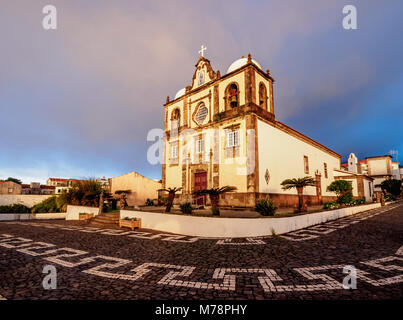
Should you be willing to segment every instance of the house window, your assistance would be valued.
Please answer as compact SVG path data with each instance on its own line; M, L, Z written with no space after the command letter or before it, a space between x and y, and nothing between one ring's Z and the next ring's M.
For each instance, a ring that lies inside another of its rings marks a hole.
M8 193L12 193L13 191L12 187L11 189L10 187L8 190Z
M225 97L227 109L234 108L238 106L239 106L239 93L238 86L234 83L232 84L231 84L227 87Z
M324 163L324 174L325 178L328 178L328 176L327 163Z
M228 131L227 134L227 148L234 147L240 146L239 145L239 130L234 130L236 131Z
M203 102L199 107L196 116L196 122L200 125L204 122L207 116L208 112L208 110L206 106L205 106Z
M239 130L237 129L235 130L227 130L226 139L226 158L237 157L241 156L240 155L240 147L239 134Z
M204 143L204 139L197 139L196 142L196 152L197 154L201 154L204 153L204 147L205 149Z
M308 157L306 156L304 156L304 170L305 174L309 174L309 168Z
M267 91L266 86L262 83L260 83L259 88L259 104L263 109L267 109Z

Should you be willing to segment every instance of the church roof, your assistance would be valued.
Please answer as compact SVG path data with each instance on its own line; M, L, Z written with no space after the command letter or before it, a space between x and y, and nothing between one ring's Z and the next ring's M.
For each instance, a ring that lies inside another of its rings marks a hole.
M186 93L186 88L182 88L184 89L180 89L176 94L174 98L174 100L182 96Z
M248 59L244 57L241 58L233 62L229 67L227 71L227 73L229 73L242 67L248 63ZM261 65L256 61L257 60L252 59L252 62L261 69L262 69Z

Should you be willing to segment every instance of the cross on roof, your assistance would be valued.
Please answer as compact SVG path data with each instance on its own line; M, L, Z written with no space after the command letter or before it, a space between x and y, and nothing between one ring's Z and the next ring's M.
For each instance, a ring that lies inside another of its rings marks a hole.
M201 50L198 51L203 58L204 56L204 51L207 50L207 46L206 48L203 44L201 47Z

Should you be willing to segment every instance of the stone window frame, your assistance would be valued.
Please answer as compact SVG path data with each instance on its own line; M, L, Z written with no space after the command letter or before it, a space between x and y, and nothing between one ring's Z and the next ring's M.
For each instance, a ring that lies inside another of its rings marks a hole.
M303 157L304 165L304 170L305 174L309 174L309 160L308 156L304 155Z
M204 102L205 101L200 101L195 109L194 118L194 119L196 123L198 126L202 126L204 122L205 122L209 115L209 110ZM201 122L198 119L198 115L200 111L201 108L205 108L206 109L206 113L205 116Z
M241 93L240 89L240 85L236 81L232 81L234 82L231 82L227 85L225 90L224 93L224 100L225 110L231 110L239 107L240 105L240 93ZM236 107L231 107L229 101L229 90L232 85L235 85L237 89L237 103Z
M171 130L178 130L180 127L180 108L178 107L176 107L172 110L171 115L171 119L170 117L171 123ZM177 125L175 128L174 125L173 125L176 120Z
M225 135L224 148L225 158L235 158L240 157L241 140L240 135L240 126L239 124L237 125L233 125L229 127L224 128ZM228 145L229 139L229 134L233 134L233 141L231 146ZM235 145L235 132L237 136L237 142Z
M266 110L268 109L268 99L267 88L265 84L261 81L259 84L258 88L259 102L259 106ZM261 104L262 97L261 96L261 88L264 88L264 92L263 103Z

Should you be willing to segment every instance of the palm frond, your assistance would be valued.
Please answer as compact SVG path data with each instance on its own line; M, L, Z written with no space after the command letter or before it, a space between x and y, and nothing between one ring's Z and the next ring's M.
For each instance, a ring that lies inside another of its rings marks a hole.
M281 183L283 191L284 190L288 190L294 188L302 188L310 186L315 186L316 184L316 180L313 178L309 176L305 176L307 177L300 178L286 179Z

